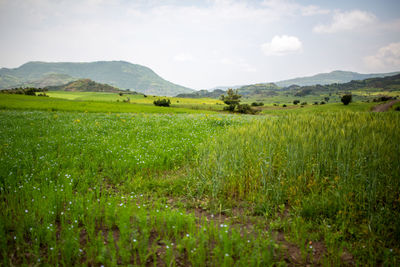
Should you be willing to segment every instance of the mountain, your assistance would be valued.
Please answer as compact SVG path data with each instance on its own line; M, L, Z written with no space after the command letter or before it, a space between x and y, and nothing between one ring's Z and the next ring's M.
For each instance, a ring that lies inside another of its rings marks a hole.
M276 84L272 83L261 83L259 84L255 84L243 86L237 89L239 94L242 95L246 96L247 95L273 95L277 93L273 92L280 89Z
M221 89L216 89L211 92L207 90L202 90L196 91L192 93L178 94L177 97L186 98L218 98L222 95L226 93L227 92Z
M27 87L42 88L46 87L51 86L63 85L69 82L76 80L76 78L74 78L68 75L64 74L50 73L51 74L47 74L36 80L25 82L21 84L16 85L13 87Z
M218 86L213 88L207 89L207 90L211 92L218 89L220 90L227 91L229 89L237 89L243 86L244 85L235 85L233 86Z
M28 83L33 83L41 79L50 74L61 74L70 76L76 79L86 78L101 83L105 83L121 89L129 89L133 91L141 92L146 94L171 96L183 93L189 93L194 91L194 90L166 81L149 68L139 65L123 61L97 61L99 62L79 63L62 62L58 63L36 62L29 62L17 68L12 69L4 68L0 69L0 89L14 87Z
M329 92L331 93L344 92L349 92L357 90L374 91L396 91L400 90L400 74L396 74L398 75L375 78L370 78L362 80L352 80L351 82L338 84L339 83L335 83L327 85L323 85L317 84L317 85L297 87L294 96L304 96L312 94L317 95Z
M388 76L392 76L400 73L400 72L385 73L371 74L361 74L356 72L342 71L333 71L329 73L323 73L312 76L307 77L303 77L286 80L274 83L280 87L286 87L295 84L295 85L304 86L320 84L323 85L327 84L340 83L345 83L349 82L353 80L362 80L370 78L384 77Z
M272 83L264 83L260 84L256 84L241 86L238 88L231 88L237 91L239 95L246 96L264 96L264 97L276 95L276 91L280 89L276 84ZM206 97L211 98L218 98L222 95L226 93L226 91L222 89L215 89L212 91L204 90L200 90L192 93L182 94L177 95L178 97L193 98L202 98Z
M50 86L46 87L47 90L52 91L66 91L85 92L122 92L119 89L114 87L107 84L103 84L95 82L89 79L78 79L80 80L70 82L64 85L54 86Z

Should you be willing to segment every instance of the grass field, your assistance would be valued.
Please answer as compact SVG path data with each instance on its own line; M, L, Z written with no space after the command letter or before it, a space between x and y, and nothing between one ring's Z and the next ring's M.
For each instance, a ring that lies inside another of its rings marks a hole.
M39 110L62 111L89 112L112 112L127 113L125 112L134 113L213 113L213 111L208 111L197 108L198 109L179 107L171 107L167 108L154 106L153 104L139 104L118 102L102 101L77 101L48 97L39 97L19 95L12 95L0 94L0 109L19 109L28 110L32 109Z
M278 104L281 106L284 104L289 105L293 104L293 100L299 100L301 103L306 102L309 106L316 102L320 103L323 101L326 103L341 103L341 94L333 94L329 95L328 93L319 95L310 94L302 97L294 96L293 93L284 92L280 92L278 95L269 97L261 97L252 96L248 98L246 96L242 97L243 102L250 104L253 102L262 102L268 105L274 104ZM362 101L366 102L367 101L371 102L375 98L382 96L390 96L394 97L400 95L400 91L377 91L377 89L371 89L369 92L368 89L357 91L352 91L353 101L358 102ZM326 97L330 99L327 102L325 99Z
M58 98L71 100L90 101L117 102L117 101L121 102L126 101L129 97L130 103L137 104L153 104L153 101L160 98L164 98L165 97L151 96L135 95L124 94L121 96L116 93L109 93L87 92L77 92L55 91L51 91L47 93L50 97L54 98ZM222 109L223 102L219 100L215 99L205 98L196 99L186 98L168 97L171 101L172 107L185 107L205 110L210 109L218 110Z
M112 101L83 101L38 97L0 95L0 259L3 265L55 265L114 266L118 265L161 266L187 266L352 265L378 265L395 266L400 264L400 176L400 150L400 112L371 113L372 103L331 104L289 108L266 107L259 116L220 114L182 108L161 108L146 104L119 103Z

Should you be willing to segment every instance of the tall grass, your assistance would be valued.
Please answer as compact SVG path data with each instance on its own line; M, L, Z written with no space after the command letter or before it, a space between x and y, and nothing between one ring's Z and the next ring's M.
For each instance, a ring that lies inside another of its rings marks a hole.
M231 128L223 135L217 137L201 149L193 181L197 195L205 194L213 198L215 202L228 204L237 201L247 201L255 204L255 213L268 215L273 214L283 205L306 220L321 224L334 225L332 232L337 231L341 240L352 242L354 250L359 246L367 249L356 251L369 262L384 258L386 252L398 251L400 242L400 130L400 115L395 113L384 114L339 112L319 114L288 114L284 116L269 117L238 128Z
M163 172L173 171L186 162L191 162L196 153L198 144L222 131L228 126L242 124L244 119L231 116L182 115L108 114L0 111L0 264L5 266L20 265L102 265L106 266L125 265L198 265L230 266L235 262L242 265L251 261L255 265L271 265L274 255L274 245L267 231L256 236L248 234L242 235L228 224L221 225L197 217L167 203L166 196L180 187L179 182L172 185L158 181ZM164 197L158 197L153 192L164 190ZM164 184L166 189L153 188Z

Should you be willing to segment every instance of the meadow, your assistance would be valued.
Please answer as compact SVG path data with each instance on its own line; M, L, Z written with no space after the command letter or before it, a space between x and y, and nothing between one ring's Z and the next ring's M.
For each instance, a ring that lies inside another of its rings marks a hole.
M400 112L371 113L372 103L352 103L348 106L333 104L264 111L262 115L235 115L180 108L163 108L125 103L68 100L19 96L0 96L0 255L1 265L54 265L113 266L117 265L160 266L190 266L347 265L400 265L400 178L400 150Z
M129 102L133 104L145 104L152 105L154 100L159 99L167 98L171 100L171 107L180 107L192 109L213 110L222 110L223 101L217 99L203 98L194 99L190 98L169 97L149 96L145 96L141 94L134 95L126 94L120 95L116 93L83 92L52 91L47 93L50 97L63 99L84 101L119 102L127 101L129 97Z
M168 108L155 106L152 104L140 104L119 102L84 100L72 100L50 97L36 97L21 95L12 95L0 94L0 109L38 110L55 111L91 112L96 112L135 113L213 113L213 111L199 108L199 107L194 108L176 107L173 106Z

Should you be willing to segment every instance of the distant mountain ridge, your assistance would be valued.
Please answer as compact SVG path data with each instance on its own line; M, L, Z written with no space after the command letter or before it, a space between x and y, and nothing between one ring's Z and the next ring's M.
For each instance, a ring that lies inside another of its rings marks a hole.
M380 73L380 77L368 78L361 80L354 80L344 83L334 83L323 85L319 84L302 86L296 85L292 85L284 87L280 87L273 83L262 83L243 86L237 89L236 89L239 94L246 97L269 97L281 94L292 94L301 97L308 95L317 95L323 93L329 93L350 92L358 90L392 91L400 91L400 74L394 75L390 75L382 77ZM195 98L209 97L212 98L218 98L227 92L220 89L215 89L214 91L210 92L206 90L202 90L192 93L179 95L180 97Z
M62 62L55 63L39 62L29 62L17 68L12 69L4 68L0 68L0 89L3 88L17 87L26 84L32 84L48 75L52 74L67 75L76 79L90 79L97 82L106 84L123 89L128 89L147 94L173 96L182 93L189 93L195 90L178 85L165 80L159 76L153 71L147 67L123 61L98 61L96 62L84 62L80 63ZM65 77L65 83L70 82L70 78ZM56 84L47 84L50 85L58 85Z
M321 85L331 84L336 83L345 83L349 82L353 80L362 80L372 78L380 78L388 76L393 76L400 73L400 72L383 73L371 74L361 74L356 72L344 71L336 70L338 71L334 71L327 73L322 73L311 76L297 78L275 82L276 85L280 87L287 87L291 85L307 86L320 84Z

